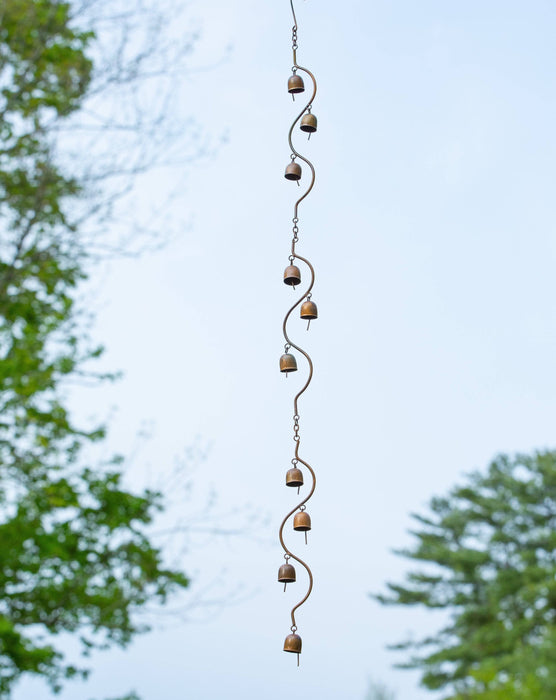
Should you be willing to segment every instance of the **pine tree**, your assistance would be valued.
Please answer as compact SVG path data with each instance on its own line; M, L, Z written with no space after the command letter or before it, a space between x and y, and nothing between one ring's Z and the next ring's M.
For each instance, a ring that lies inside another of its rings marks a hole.
M382 604L423 607L448 611L450 620L440 631L422 640L398 644L394 648L413 652L408 661L400 666L422 670L422 685L432 690L444 689L451 700L475 699L488 700L534 699L547 700L556 697L556 452L548 451L526 456L500 456L491 463L486 474L473 473L465 485L454 488L446 497L431 499L429 514L412 516L418 526L412 533L416 539L415 546L397 553L421 564L419 569L408 574L403 584L388 583L389 594L375 596Z

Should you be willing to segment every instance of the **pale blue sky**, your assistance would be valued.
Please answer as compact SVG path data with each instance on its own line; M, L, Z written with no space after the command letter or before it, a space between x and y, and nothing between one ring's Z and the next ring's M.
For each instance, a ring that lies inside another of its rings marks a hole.
M200 65L234 45L230 60L212 71L195 73L179 88L193 115L213 134L229 132L229 142L213 161L192 169L177 211L194 224L182 239L153 256L112 265L95 334L108 345L107 366L125 370L125 380L91 400L97 408L117 403L111 442L125 452L143 420L155 421L154 437L138 459L155 471L200 436L214 446L195 479L201 492L214 484L223 510L246 503L271 516L267 546L243 540L195 548L182 559L186 572L198 572L199 588L224 566L230 582L257 593L208 622L170 625L137 641L129 651L99 655L90 684L69 686L61 700L113 697L135 687L144 700L264 698L268 700L363 700L369 675L398 690L398 700L423 700L434 696L418 688L418 675L391 669L396 658L384 645L431 631L436 623L430 615L378 608L366 595L401 575L407 565L389 552L408 543L409 512L422 510L431 496L445 492L466 471L485 466L494 454L554 446L556 319L555 141L556 105L554 84L556 4L546 1L385 2L298 0L299 62L315 71L320 86L314 107L320 130L310 141L296 140L317 166L317 187L301 209L301 252L314 262L318 276L313 295L321 315L307 334L301 324L291 326L315 359L315 380L301 405L304 452L318 472L319 484L309 509L314 523L307 547L299 545L315 573L315 592L298 616L304 646L300 670L281 647L289 626L289 611L304 581L284 594L275 579L282 555L274 533L294 496L282 484L290 457L290 399L304 372L285 381L276 368L282 350L281 321L293 294L280 280L289 250L291 206L298 189L281 176L290 154L285 136L297 109L285 89L291 66L289 2L197 0L191 4L190 18L202 21L203 35L197 56ZM42 687L28 682L14 696L14 700L42 698ZM141 466L131 478L140 484L145 470ZM141 197L157 197L156 187Z

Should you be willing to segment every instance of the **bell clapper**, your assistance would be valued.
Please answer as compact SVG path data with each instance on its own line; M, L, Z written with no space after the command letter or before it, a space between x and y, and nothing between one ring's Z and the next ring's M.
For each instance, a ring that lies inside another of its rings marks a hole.
M309 319L307 327L306 331L307 330L308 332L310 325L311 319Z
M305 531L305 542L306 546L308 544L307 539L307 531Z

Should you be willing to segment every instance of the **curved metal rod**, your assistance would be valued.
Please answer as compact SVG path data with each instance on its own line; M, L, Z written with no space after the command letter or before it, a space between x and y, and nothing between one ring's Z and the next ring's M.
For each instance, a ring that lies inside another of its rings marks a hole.
M295 309L310 293L314 285L315 279L314 269L310 262L305 258L294 253L293 256L297 259L302 261L309 267L311 274L311 282L309 286L302 296L299 298L289 310L286 315L283 322L283 334L286 341L289 345L297 350L305 356L309 364L309 375L305 384L297 394L294 399L294 415L298 415L298 399L307 389L313 377L313 363L308 353L290 339L287 330L287 323L291 314Z
M313 164L305 157L296 150L293 144L292 137L293 131L298 122L312 105L317 93L317 83L315 78L311 71L299 65L294 61L294 67L308 74L313 83L313 92L311 98L296 118L292 124L288 136L288 140L291 151L294 155L302 160L310 167L312 175L311 182L307 190L297 201L294 206L294 218L297 218L299 205L308 195L314 187L316 174Z
M316 476L314 471L308 462L299 457L299 448L300 440L296 440L295 459L305 465L312 477L312 486L309 492L302 501L295 506L285 517L279 529L279 538L282 546L286 554L301 564L307 571L309 578L309 587L304 597L293 608L291 612L292 626L296 628L295 615L295 611L302 605L303 605L310 595L313 587L313 578L311 570L307 564L287 547L284 541L283 534L284 527L291 516L303 506L312 496L316 487ZM291 314L294 310L310 293L314 285L315 279L314 269L310 262L305 258L295 254L296 258L303 261L309 268L311 273L311 281L308 288L304 293L293 305L288 311L283 322L283 334L288 344L296 349L305 356L309 364L309 375L305 384L302 388L296 395L294 399L294 416L298 416L298 399L307 389L313 377L313 363L308 353L299 346L291 341L287 332L287 322Z
M308 468L311 474L313 481L312 487L308 495L286 515L280 527L279 534L279 538L282 546L287 555L295 560L305 568L309 577L309 587L304 597L292 608L291 613L292 627L296 627L295 616L295 611L306 602L312 591L313 585L313 578L311 570L307 564L299 557L289 550L284 541L283 534L283 530L290 517L310 499L314 492L316 487L316 476L314 471L310 465L305 461L298 457L298 453L299 441L296 444L296 459Z
M293 0L290 0L291 9L294 21L294 25L293 29L296 30L297 30L297 21L295 13L294 5L293 4Z

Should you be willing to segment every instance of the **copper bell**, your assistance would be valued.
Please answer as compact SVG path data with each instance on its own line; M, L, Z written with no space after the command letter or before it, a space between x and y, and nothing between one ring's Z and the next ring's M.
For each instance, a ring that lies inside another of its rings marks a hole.
M305 532L305 542L307 543L307 533L311 528L311 519L307 512L303 510L297 513L294 517L294 521L293 526L294 530L299 531Z
M294 633L287 635L284 644L284 651L300 654L301 653L302 645L302 641L300 636Z
M284 353L280 358L280 371L283 373L288 373L297 370L297 365L295 357L289 353Z
M278 574L278 581L284 583L284 592L286 589L287 583L292 583L296 581L296 574L295 569L291 564L286 563L280 567Z
M310 321L318 318L318 313L316 304L312 301L308 299L302 304L300 314L300 318L308 320L307 330L309 329Z
M302 641L300 636L294 633L287 635L284 644L284 651L298 654L297 655L297 663L299 666L299 655L302 649Z
M294 265L290 265L285 268L284 273L284 283L291 286L295 286L301 282L301 276L300 269Z
M317 132L317 120L316 116L309 112L302 116L300 127L301 130L308 133L310 138L311 133Z
M286 485L290 487L297 487L299 494L299 489L303 484L303 475L300 469L293 467L288 470L286 476Z
M301 167L296 161L291 161L287 166L285 170L285 178L289 180L295 181L299 181L301 179L302 171Z
M293 73L288 80L288 92L293 95L300 93L304 91L304 84L303 80L301 76L297 75L297 73Z

